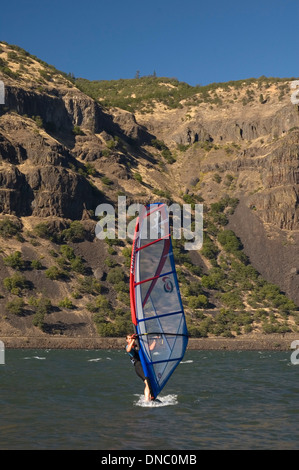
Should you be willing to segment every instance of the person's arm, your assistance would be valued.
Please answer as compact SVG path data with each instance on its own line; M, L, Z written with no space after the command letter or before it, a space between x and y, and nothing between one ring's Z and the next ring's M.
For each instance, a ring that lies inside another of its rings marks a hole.
M133 349L135 341L135 337L134 339L133 337L126 347L127 351L128 352L129 352Z

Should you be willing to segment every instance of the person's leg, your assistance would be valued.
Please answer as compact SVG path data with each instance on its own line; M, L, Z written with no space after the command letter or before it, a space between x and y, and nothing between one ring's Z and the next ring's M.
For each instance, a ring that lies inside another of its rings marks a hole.
M144 394L146 402L151 400L151 392L148 380L145 376L143 370L142 366L139 360L135 364L135 370L137 374L143 381L145 385Z
M145 386L144 394L145 396L145 400L147 401L151 401L151 395L150 388L148 382L148 380L146 379L144 380Z

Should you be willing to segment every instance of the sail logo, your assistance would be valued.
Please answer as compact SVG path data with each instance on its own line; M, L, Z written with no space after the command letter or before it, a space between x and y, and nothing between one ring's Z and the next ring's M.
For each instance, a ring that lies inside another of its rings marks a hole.
M171 293L173 291L174 287L172 282L170 278L168 277L164 277L162 278L164 285L164 291L167 293Z
M294 365L298 365L299 363L299 340L294 340L291 344L291 349L295 349L291 355L291 363Z
M5 90L3 81L0 80L0 104L5 104Z

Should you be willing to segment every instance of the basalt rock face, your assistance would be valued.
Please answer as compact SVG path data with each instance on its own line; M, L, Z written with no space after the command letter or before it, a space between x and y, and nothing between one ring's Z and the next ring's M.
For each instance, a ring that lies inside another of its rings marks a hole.
M220 161L213 163L203 163L202 167L202 171L207 172L232 172L238 180L247 181L247 187L241 191L237 187L235 191L240 196L245 196L248 205L263 222L272 224L279 228L289 230L299 230L299 132L295 130L291 134L287 134L278 141L259 148L252 148L235 153L235 157L230 160Z
M5 107L0 107L0 213L23 217L79 220L88 218L103 201L117 203L118 194L126 195L129 203L171 198L182 203L185 195L203 199L207 205L227 196L241 199L243 211L237 211L231 222L236 233L240 236L250 258L269 279L275 271L275 256L271 256L277 248L269 234L273 230L285 248L284 254L288 249L284 234L294 234L299 228L299 119L298 106L292 104L287 91L281 99L280 83L262 89L265 99L261 99L259 85L245 85L242 91L235 89L217 91L223 98L221 104L181 102L179 108L166 108L157 101L153 112L130 112L117 108L104 108L96 101L60 77L41 83L39 73L32 68L28 80L4 77L5 87ZM261 247L255 251L254 238L250 233L250 226L257 230L267 248L263 253ZM295 259L293 269L299 268L293 244L290 259ZM298 275L294 272L288 288L294 289ZM244 99L248 91L255 94L253 99L244 105ZM252 224L246 225L241 215L246 213ZM288 276L287 264L283 270L283 275ZM283 83L285 91L291 83Z
M97 205L103 201L103 196L86 176L85 164L107 160L107 143L111 142L116 147L121 140L125 145L139 146L144 143L149 143L154 137L142 126L137 123L133 114L123 111L116 112L114 115L106 113L94 100L78 90L63 87L51 88L41 91L32 86L24 87L9 83L6 87L5 105L9 112L2 115L0 125L0 158L2 165L0 177L1 181L0 196L0 210L5 214L13 214L20 217L31 215L38 217L54 216L80 220L85 210L94 210ZM119 151L114 153L111 150L107 167L111 169L111 174L118 175L123 179L128 178L125 166L120 167L118 163L122 162L124 166L131 156ZM115 169L114 160L119 168ZM73 128L77 128L76 134Z
M81 126L94 132L99 132L104 128L109 129L110 132L115 132L115 126L110 116L105 114L97 104L90 98L77 90L54 89L43 91L32 90L10 85L6 87L5 105L11 110L15 110L19 115L36 116L40 116L45 126L58 132L70 132L74 126Z
M113 120L122 130L122 131L128 139L132 140L136 143L140 145L144 144L148 144L156 137L148 131L145 127L137 123L135 116L132 113L122 110L117 109L113 114Z
M51 166L47 166L28 173L27 178L28 183L33 190L34 198L31 204L33 216L44 217L54 216L72 219L82 219L84 209L93 209L96 205L100 203L102 199L98 193L89 185L83 177L68 171L64 168L58 168Z
M39 217L55 216L73 219L81 219L84 209L90 209L95 207L100 199L99 192L81 175L77 172L75 167L70 167L75 160L68 148L44 133L40 133L33 125L31 119L21 117L17 115L12 116L4 115L2 119L0 129L0 154L2 162L2 168L0 174L0 202L1 212L5 214L13 214L19 217L32 215Z
M34 198L32 189L28 183L24 174L19 171L18 168L13 167L5 170L0 173L0 211L4 214L11 214L19 216L23 215L28 216L32 214L31 204Z
M153 132L158 134L163 133L163 128L168 131L164 134L164 139L170 146L171 143L188 145L204 141L217 143L250 141L269 136L273 138L284 135L291 128L298 126L298 106L294 106L291 102L286 100L278 103L253 105L249 107L235 103L220 107L209 109L208 105L205 109L198 108L194 110L192 116L185 117L186 112L179 110L176 115L172 114L169 122L166 117L162 121L149 118L143 118Z
M165 185L175 182L180 190L188 180L200 181L200 174L206 175L202 182L202 192L205 198L213 200L215 182L212 186L210 177L215 173L225 174L231 172L238 183L233 191L237 197L245 196L247 205L265 223L273 224L282 229L295 230L299 228L298 212L299 158L299 131L288 132L299 124L298 108L286 100L282 103L274 102L272 106L255 104L245 109L242 105L223 106L218 109L194 108L190 117L185 118L186 111L180 109L164 115L136 116L126 111L114 108L110 114L102 109L98 103L75 88L53 86L43 90L34 86L23 87L11 80L6 89L6 106L11 112L2 115L0 122L0 154L2 162L1 188L0 197L2 211L9 214L77 218L81 218L84 210L96 207L100 196L84 173L86 164L96 164L99 177L103 174L125 181L130 179L129 167L137 167L138 156L147 157L146 176L156 171L156 180L161 179L153 164L157 163L145 150L145 146L151 144L153 138L164 140L169 147L179 144L190 148L181 164L170 167L164 179ZM226 146L233 141L236 146L229 152L210 149L204 153L197 149L196 145ZM135 161L127 146L133 143L135 148ZM107 156L107 145L112 143L114 147ZM73 134L74 126L84 130Z

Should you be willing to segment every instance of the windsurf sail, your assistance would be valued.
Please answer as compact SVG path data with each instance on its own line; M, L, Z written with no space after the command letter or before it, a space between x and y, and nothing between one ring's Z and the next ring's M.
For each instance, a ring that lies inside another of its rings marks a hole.
M145 375L149 380L153 398L157 397L184 356L188 341L188 334L183 307L181 299L174 261L170 231L169 217L167 205L160 203L144 206L140 213L136 224L131 257L130 280L130 294L132 319L140 346L139 354Z

